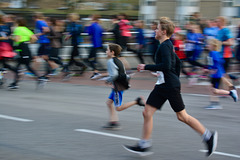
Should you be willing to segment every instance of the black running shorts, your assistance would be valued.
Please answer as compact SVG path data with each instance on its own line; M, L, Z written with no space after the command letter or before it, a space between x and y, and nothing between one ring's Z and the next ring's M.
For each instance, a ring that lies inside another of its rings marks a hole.
M175 112L179 112L185 109L185 105L184 105L180 91L180 88L160 88L160 87L156 85L152 92L150 94L147 100L146 104L150 105L158 109L161 109L164 103L168 100L172 108Z
M38 49L38 56L47 55L51 54L50 53L50 50L51 48L49 44L47 43L45 44L40 44L40 47Z
M218 89L221 81L221 78L211 78L211 83L214 88Z

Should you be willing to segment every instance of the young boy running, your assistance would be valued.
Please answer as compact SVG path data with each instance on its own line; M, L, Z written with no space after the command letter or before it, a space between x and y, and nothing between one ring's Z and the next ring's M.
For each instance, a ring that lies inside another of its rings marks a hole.
M115 44L109 44L106 53L109 59L107 62L107 69L109 76L110 77L106 80L106 84L108 84L112 85L112 90L110 94L106 103L108 107L110 115L110 117L109 121L106 126L103 126L104 129L112 129L112 130L116 129L120 129L120 126L117 114L115 110L120 111L124 110L134 105L144 106L145 104L143 100L143 98L139 97L135 100L124 104L122 104L123 91L129 88L128 80L129 78L126 74L125 69L121 61L117 58L120 54L122 48L119 45ZM113 102L116 108L114 110L113 104Z
M169 39L173 33L175 27L173 23L170 19L166 17L162 17L159 22L158 29L154 32L156 32L155 38L159 40L160 44L156 54L155 55L155 65L138 64L138 71L145 70L158 71L158 79L155 87L148 97L143 114L144 120L142 138L136 146L124 146L124 148L131 152L136 153L143 156L150 154L149 150L152 145L151 141L151 137L153 126L153 115L157 110L162 108L163 104L168 100L172 108L176 113L177 118L189 126L201 135L208 148L207 156L209 156L213 153L216 148L217 144L217 132L211 132L207 129L196 119L188 114L185 109L180 90L181 85L179 80L180 70L180 61L176 54L174 53L173 49L173 45Z
M228 95L232 97L235 102L239 101L238 100L238 96L237 91L233 85L224 77L225 72L223 64L224 64L224 60L220 52L219 51L221 46L221 42L216 39L213 39L209 40L209 50L210 50L208 58L209 67L208 67L211 73L211 85L212 83L211 90L212 93L210 98L211 104L205 108L208 109L222 109L222 106L220 106L218 97L214 96L217 95ZM221 81L225 83L229 88L229 90L218 89Z

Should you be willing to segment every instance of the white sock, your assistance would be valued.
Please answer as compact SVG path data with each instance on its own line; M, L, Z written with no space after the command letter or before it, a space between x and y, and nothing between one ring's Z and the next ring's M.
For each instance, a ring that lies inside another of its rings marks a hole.
M202 136L203 140L206 141L207 141L211 138L212 134L207 128L206 129L203 135Z
M145 140L141 139L138 143L138 145L142 148L147 148L152 146L152 140Z

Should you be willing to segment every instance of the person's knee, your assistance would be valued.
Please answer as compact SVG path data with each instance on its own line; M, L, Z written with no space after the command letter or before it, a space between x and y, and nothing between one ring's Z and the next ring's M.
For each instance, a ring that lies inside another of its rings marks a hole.
M177 116L178 120L182 122L187 123L188 121L188 114L186 113L178 113Z
M147 119L152 117L152 113L150 112L151 111L145 108L144 112L143 110L143 115L144 119Z
M113 102L112 100L108 99L106 102L107 107L108 106L111 106Z
M217 89L213 88L211 88L211 90L213 94L217 94Z
M119 107L116 107L116 111L119 111L117 112L122 111L122 109L119 105Z

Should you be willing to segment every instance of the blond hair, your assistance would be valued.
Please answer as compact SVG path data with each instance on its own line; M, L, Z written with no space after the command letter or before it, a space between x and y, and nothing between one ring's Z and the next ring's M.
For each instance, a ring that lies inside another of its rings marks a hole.
M160 17L159 23L161 26L161 30L166 30L167 37L171 37L171 36L174 32L175 27L174 23L169 19L171 18L165 17Z
M210 39L208 42L208 44L213 46L214 47L213 50L216 51L220 51L221 50L221 46L222 44L219 40L215 39Z
M218 21L219 19L220 21L223 25L226 25L227 21L225 17L221 16L217 17Z
M78 21L80 17L79 14L75 13L72 13L68 14L68 17L74 21Z

